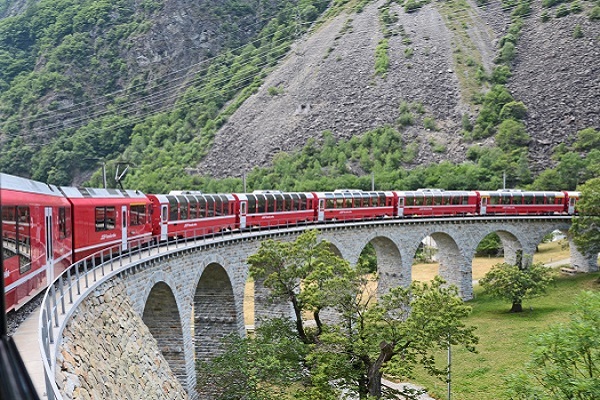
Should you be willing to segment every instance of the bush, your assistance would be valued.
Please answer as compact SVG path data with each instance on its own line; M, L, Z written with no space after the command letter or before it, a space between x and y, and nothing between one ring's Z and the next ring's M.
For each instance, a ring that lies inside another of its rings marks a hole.
M502 150L507 151L520 147L526 146L530 140L530 136L528 135L522 122L509 119L502 121L498 127L498 132L495 138L496 143Z
M425 129L431 130L433 131L437 131L437 126L434 118L430 117L425 117L423 120L423 124Z
M550 20L550 14L546 11L548 10L544 10L541 15L541 20L542 22L546 22Z
M512 75L511 71L509 67L505 65L502 65L495 68L494 69L492 73L491 80L493 83L498 84L505 84L511 76Z
M582 38L584 35L580 24L576 25L573 33L573 37L576 38Z
M502 63L509 64L514 58L516 53L516 49L515 45L511 42L506 41L500 50L500 54L496 60L497 63Z
M589 17L589 19L593 21L598 20L600 20L600 5L596 5L590 12Z
M523 102L518 102L514 101L505 104L502 108L500 112L500 119L502 120L509 119L513 119L518 120L523 119L526 115L527 109Z
M573 13L579 13L583 11L583 8L581 4L578 0L575 0L571 5L570 11Z
M409 126L414 124L414 118L411 112L405 112L400 115L400 116L397 121L398 124L402 126Z
M559 18L566 16L570 13L570 12L566 5L562 4L557 10L556 13L556 17Z

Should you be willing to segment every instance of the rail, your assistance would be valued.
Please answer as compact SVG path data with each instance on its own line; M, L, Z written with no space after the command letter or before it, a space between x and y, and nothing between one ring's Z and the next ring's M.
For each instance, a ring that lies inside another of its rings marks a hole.
M492 220L508 220L571 219L571 216L552 216L548 217L532 216L506 216L500 217L393 219L387 219L363 221L332 221L320 224L296 224L265 226L243 231L227 231L208 233L206 229L193 229L185 232L184 237L177 237L172 240L160 242L156 236L149 241L137 240L128 241L127 250L121 251L121 244L101 250L73 264L57 277L54 282L50 283L42 302L39 323L40 329L39 344L42 357L48 399L63 400L55 378L56 361L59 349L58 345L66 324L76 308L90 292L101 284L122 272L136 266L143 266L159 257L195 248L208 246L266 236L275 236L303 230L308 228L324 230L341 228L346 229L350 226L407 224L441 222L446 223Z

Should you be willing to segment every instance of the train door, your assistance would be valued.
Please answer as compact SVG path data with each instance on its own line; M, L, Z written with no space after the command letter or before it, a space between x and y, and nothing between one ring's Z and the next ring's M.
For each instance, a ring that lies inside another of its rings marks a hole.
M405 201L404 197L399 197L398 200L397 213L398 217L403 217L404 215L404 201Z
M127 217L128 213L127 207L128 206L124 205L121 210L122 222L122 251L123 251L127 250L128 244L128 238L127 229L128 221Z
M483 196L481 197L480 208L480 214L482 215L486 214L486 210L488 202L488 197Z
M53 239L53 228L52 215L53 217L52 207L45 207L45 235L46 259L47 283L49 284L53 282L55 277L54 274L54 262Z
M240 201L239 216L239 224L240 229L242 229L246 227L247 206L248 203L245 199L244 201Z
M576 200L578 200L574 197L569 197L568 208L568 214L570 215L574 215L575 213L575 208Z
M318 219L317 219L319 222L324 221L325 218L324 217L325 199L319 199L318 206Z
M163 241L167 240L168 236L168 206L165 204L161 204L160 225L160 240Z

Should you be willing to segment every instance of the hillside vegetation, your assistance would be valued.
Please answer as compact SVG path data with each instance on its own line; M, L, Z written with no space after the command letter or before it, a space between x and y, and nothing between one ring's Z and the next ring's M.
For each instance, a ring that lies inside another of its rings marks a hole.
M433 186L455 189L500 187L505 173L508 185L544 189L569 189L600 173L600 119L594 99L600 94L598 1L482 1L477 4L463 0L435 2L409 0L259 1L214 0L209 2L108 0L98 1L43 0L37 3L0 1L0 170L58 184L80 184L105 161L111 176L118 162L134 166L124 184L154 193L171 189L242 190L242 175L246 175L248 189L271 188L302 190L347 187L369 188L372 174L378 188L410 188ZM100 185L99 172L87 183Z

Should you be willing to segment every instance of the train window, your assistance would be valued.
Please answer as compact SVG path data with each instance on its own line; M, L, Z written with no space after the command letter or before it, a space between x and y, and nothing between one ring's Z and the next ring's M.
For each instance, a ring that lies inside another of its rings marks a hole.
M512 196L510 195L503 195L502 198L502 204L505 205L510 205L512 200Z
M545 198L544 194L536 194L535 197L535 204L540 205L545 203Z
M266 194L266 212L271 213L275 212L275 199L274 195L270 194Z
M533 199L532 195L525 195L524 198L524 204L530 205L533 204Z
M248 195L248 206L247 212L248 214L252 214L256 212L256 203L257 205L256 198L253 196L255 195Z
M215 202L212 196L207 196L206 201L207 199L207 205L206 203L207 209L207 217L214 217L215 213Z
M256 195L257 201L257 213L265 213L266 211L266 202L265 195L263 194L258 194Z
M406 195L405 200L405 206L414 206L415 204L415 198L411 195Z
M343 198L339 198L335 200L335 208L342 209L344 205L344 200Z
M222 207L222 215L228 215L232 214L231 210L230 209L230 203L226 195L219 195L221 201Z
M489 200L489 204L491 205L495 205L500 204L500 197L497 195L491 194Z
M334 208L334 200L333 198L330 198L326 199L326 207L327 209L331 209Z
M15 207L11 206L4 206L1 208L2 224L2 238L3 242L2 251L2 259L5 260L12 257L17 256L16 234ZM15 249L11 248L15 245Z
M215 195L214 197L215 205L215 216L222 216L223 214L223 204L222 200L219 195Z
M198 217L198 200L194 197L188 196L188 200L189 216L190 219L194 219Z
M178 204L177 200L174 196L172 197L168 197L170 214L169 212L169 220L174 221L178 220Z
M469 203L469 196L467 195L463 196L462 197L462 204L464 205L468 205Z
M433 197L429 196L426 196L425 199L425 205L431 206L432 204L433 206Z
M96 231L112 230L115 229L115 207L95 207L95 227Z
M420 206L424 205L425 202L423 197L415 197L415 204L416 206Z
M275 196L276 205L275 203L275 211L280 212L284 211L284 198L283 196L278 194L278 195Z
M520 194L515 194L513 195L512 204L516 204L519 205L523 203L523 196Z
M296 208L298 210L303 211L301 210L306 210L308 206L307 204L309 200L307 198L305 194L300 194L298 195L299 197L298 202Z
M181 220L185 220L189 218L188 214L189 212L189 207L187 199L183 196L178 196L179 206L179 219Z
M547 198L547 204L555 204L555 196L552 194L548 195L547 194L546 200Z
M197 213L198 218L202 218L206 217L206 198L203 196L198 196L198 200Z
M292 196L292 194L284 194L283 196L284 202L283 206L282 204L282 209L285 211L292 211L293 207L294 200Z
M131 205L130 208L130 226L134 226L143 225L146 223L146 206L144 205Z
M437 206L440 206L442 203L442 197L439 195L435 195L433 198L433 204Z
M66 211L66 207L59 207L58 210L58 225L59 235L60 239L64 239L67 235L67 230Z

